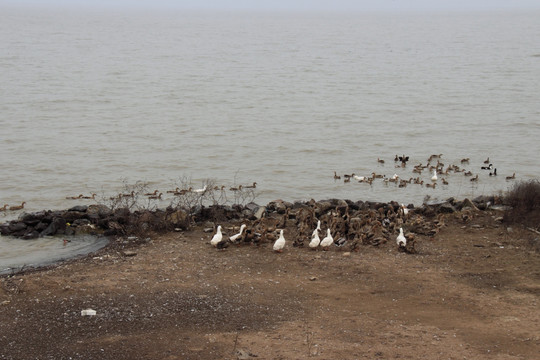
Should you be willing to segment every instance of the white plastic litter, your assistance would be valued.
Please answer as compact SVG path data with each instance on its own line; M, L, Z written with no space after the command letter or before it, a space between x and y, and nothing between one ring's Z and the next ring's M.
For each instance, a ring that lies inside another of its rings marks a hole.
M96 310L90 309L85 309L81 311L81 316L95 316L96 314Z

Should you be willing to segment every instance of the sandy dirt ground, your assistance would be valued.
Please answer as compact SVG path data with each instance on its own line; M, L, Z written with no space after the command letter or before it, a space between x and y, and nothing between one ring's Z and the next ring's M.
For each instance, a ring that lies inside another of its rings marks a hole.
M335 248L325 252L293 247L289 238L284 253L273 253L270 244L234 246L218 251L207 243L212 235L197 227L192 231L161 234L144 243L125 247L112 246L87 257L38 271L0 278L0 359L384 359L540 359L540 259L539 234L494 220L501 215L487 211L479 213L466 225L457 214L447 216L443 227L434 239L418 236L416 246L417 254L399 253L393 241L379 246L361 246L358 252L348 253ZM96 309L96 316L81 316L81 309Z

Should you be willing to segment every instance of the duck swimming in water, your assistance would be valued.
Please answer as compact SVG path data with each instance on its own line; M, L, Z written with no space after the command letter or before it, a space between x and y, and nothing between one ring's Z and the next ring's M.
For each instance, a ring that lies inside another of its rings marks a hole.
M23 203L19 206L10 206L9 209L11 211L16 211L21 210L23 209L25 204L27 203L25 202L21 202Z
M193 190L193 192L199 194L204 194L202 193L206 192L207 188L207 185L206 185L202 188Z

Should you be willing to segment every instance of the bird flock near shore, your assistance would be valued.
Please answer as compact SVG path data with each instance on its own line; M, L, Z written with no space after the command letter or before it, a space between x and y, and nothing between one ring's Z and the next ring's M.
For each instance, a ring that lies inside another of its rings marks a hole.
M479 168L480 172L474 172L465 168L470 163L470 158L462 158L459 165L453 164L446 165L443 161L443 154L431 154L425 164L421 162L412 166L412 176L405 178L395 173L391 176L374 172L364 175L360 175L353 173L340 175L334 170L334 181L343 179L343 183L349 183L353 180L357 182L372 185L374 181L378 180L387 185L392 183L401 189L411 184L434 189L438 186L445 186L450 184L450 177L461 174L468 178L472 185L480 182L480 174L488 173L489 177L498 177L497 170L488 156ZM189 187L184 189L176 188L164 192L176 196L182 196L188 194L204 195L209 191L220 191L223 196L227 190L227 186L211 186L206 185L201 188L195 188ZM394 168L406 169L411 157L404 155L400 156L396 154L394 158ZM228 191L236 193L257 188L257 182L247 185L240 185L229 187ZM20 205L13 205L5 204L0 208L0 212L15 211L23 210L27 201L23 201ZM65 196L69 200L94 200L98 194L93 193L89 195L80 194L75 196ZM163 200L164 193L157 189L152 192L143 194L150 200ZM115 201L136 196L135 190L128 193L119 193L108 200ZM517 178L514 171L511 175L504 176L506 181L511 181ZM378 156L377 163L384 166L387 162ZM427 171L428 177L423 176Z
M240 192L247 190L255 189L258 183L254 182L252 184L246 185L238 185L227 187L225 185L217 186L213 186L205 185L200 188L196 188L190 187L181 189L179 186L174 189L167 190L164 192L156 189L152 192L146 192L141 195L151 200L164 200L164 195L181 196L191 194L202 196L211 191L218 191L222 193L226 192L227 190L233 193ZM139 195L136 191L132 190L131 192L125 193L119 193L109 198L109 200L120 200L126 198L133 198ZM81 194L77 196L68 196L65 198L71 200L86 199L94 199L98 195L94 193L88 196Z
M0 208L0 212L15 211L19 211L23 209L26 203L26 201L24 201L20 204L22 205L16 205L10 206L9 204L5 204L1 207Z
M285 249L287 243L292 242L293 247L304 247L314 250L328 251L334 248L349 251L359 251L360 245L367 245L378 246L394 239L398 250L408 253L415 253L415 239L417 235L423 235L432 239L445 224L442 213L428 218L422 214L417 214L412 206L408 207L403 204L391 203L382 205L377 208L362 208L348 205L347 201L340 201L339 205L323 208L314 199L301 207L295 208L287 207L282 214L264 212L260 219L252 220L244 220L241 224L224 229L222 225L217 225L215 232L209 242L213 247L222 250L232 246L272 244L272 251L279 253ZM467 214L466 220L470 220L472 214Z
M224 185L218 186L213 186L205 185L200 188L189 187L184 189L177 188L170 190L166 190L165 194L176 196L182 196L192 194L198 196L203 196L208 193L218 191L223 197L227 191L234 194L238 194L251 191L257 187L257 182L246 185L236 185L228 187ZM0 213L13 212L23 210L27 202L23 201L20 205L13 205L5 204L0 207ZM93 193L86 195L81 193L77 195L70 195L65 197L66 200L97 200L97 194ZM108 198L111 201L117 201L129 198L134 198L140 194L133 190L127 193L120 193ZM144 192L143 196L150 200L164 200L164 193L157 189L152 192Z
M357 252L360 244L368 244L376 246L394 239L398 250L410 253L414 252L415 236L419 234L433 238L444 224L443 214L439 214L430 219L416 213L412 206L408 207L396 203L375 209L353 210L347 205L338 206L323 214L319 213L313 199L313 206L292 210L288 208L281 217L273 218L263 217L257 220L242 224L238 232L231 236L225 236L221 224L209 244L219 249L224 249L231 245L273 243L272 249L276 252L282 252L287 242L286 238L292 239L293 246L302 247L306 244L309 249L327 251L333 247L343 248ZM453 164L444 165L443 154L434 154L428 157L426 164L418 163L412 167L413 176L403 180L397 173L390 177L374 172L364 176L353 173L340 175L334 170L334 180L342 180L346 183L353 181L371 184L377 179L387 184L394 183L399 187L405 187L411 183L436 189L437 184L448 185L452 176L461 175L467 177L471 183L478 183L483 171L490 177L498 176L497 171L488 157L475 174L466 168L470 162L469 158L460 159L460 165ZM395 167L403 169L407 167L410 157L405 155L400 156L396 155L394 159ZM466 213L463 217L463 221L471 220L472 214ZM510 181L515 179L515 173L504 178ZM381 165L385 164L385 160L378 157L377 162Z
M443 154L431 154L425 163L421 162L412 166L412 174L408 178L404 178L396 173L391 176L374 172L368 175L360 175L353 173L340 175L334 170L334 180L339 180L343 179L343 183L350 183L352 179L360 183L365 183L372 185L377 178L385 184L393 183L400 188L413 184L434 189L438 186L450 185L450 176L454 176L460 174L469 178L470 183L477 183L481 180L479 174L487 174L491 177L498 176L497 171L489 157L478 167L480 171L475 173L471 170L466 169L470 162L470 158L464 158L460 160L460 165L452 164L446 165L443 161ZM405 155L399 156L396 153L394 160L395 168L403 169L407 168L410 157ZM515 171L513 174L505 177L507 181L514 180L516 177ZM383 166L387 162L379 157L376 162ZM429 173L427 177L423 174Z

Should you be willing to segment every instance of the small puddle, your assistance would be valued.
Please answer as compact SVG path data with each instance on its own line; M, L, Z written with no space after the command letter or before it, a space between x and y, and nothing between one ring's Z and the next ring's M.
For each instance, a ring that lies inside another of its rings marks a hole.
M100 237L89 235L79 235L75 236L59 236L45 237L32 240L24 240L8 236L0 236L0 274L4 274L19 271L24 268L33 267L33 268L52 264L65 260L85 255L98 250L107 245L110 241L105 237Z

